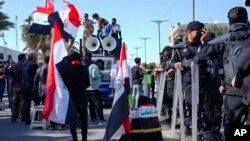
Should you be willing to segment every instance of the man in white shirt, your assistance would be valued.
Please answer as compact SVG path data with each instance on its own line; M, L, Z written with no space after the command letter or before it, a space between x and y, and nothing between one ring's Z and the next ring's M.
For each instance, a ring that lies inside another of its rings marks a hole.
M116 19L117 18L112 18L112 31L113 29L112 37L114 37L116 41L117 44L115 49L114 52L114 56L118 55L119 54L120 54L121 45L122 39L121 32L121 28L119 24L117 24Z
M111 69L111 73L110 74L111 78L109 87L112 88L112 93L114 96L115 88L115 84L116 78L118 74L119 68L119 55L117 55L116 58L116 63L112 65ZM132 88L132 79L131 70L131 66L127 64L128 72L129 74L129 78L130 88Z

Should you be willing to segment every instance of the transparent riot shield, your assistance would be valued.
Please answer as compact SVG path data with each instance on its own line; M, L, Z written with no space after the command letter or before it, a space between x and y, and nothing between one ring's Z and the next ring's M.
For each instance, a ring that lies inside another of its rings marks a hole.
M174 136L175 130L176 121L177 115L177 106L179 107L180 119L181 138L181 141L184 141L185 139L185 135L184 118L183 101L183 94L182 83L182 79L181 70L179 69L177 69L175 75L174 95L173 102L172 118L171 127L171 132L172 136ZM178 103L178 99L179 101L179 106Z
M160 79L159 92L157 94L157 108L156 106L157 110L159 119L161 119L161 112L163 99L165 86L166 76L166 72L164 72L160 74Z
M198 116L198 112L199 96L199 67L196 63L195 65L192 61L191 68L192 90L192 141L197 141L198 129L197 124Z
M175 74L174 89L173 104L172 114L171 129L171 133L172 137L174 137L175 129L177 113L178 95L178 89L182 89L182 87L179 87L182 85L178 85L178 80L179 80L178 78L182 76L179 76L178 72L179 68Z
M185 139L185 131L184 120L184 116L183 101L183 94L182 83L181 70L179 69L178 68L177 72L176 72L178 77L177 86L179 86L178 93L177 91L179 98L179 105L180 121L180 127L181 137L181 141L184 141Z

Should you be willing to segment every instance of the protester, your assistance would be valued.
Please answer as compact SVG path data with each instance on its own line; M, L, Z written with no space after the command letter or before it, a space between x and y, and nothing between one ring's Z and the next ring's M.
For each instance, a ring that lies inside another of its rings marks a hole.
M87 66L88 67L94 62L90 59L92 59L92 54L88 52L87 52L84 57L84 61L83 59L84 62Z
M155 103L155 95L154 97L155 93L155 79L154 72L155 66L151 65L150 67L151 75L151 98L153 102L154 105Z
M76 110L79 115L80 120L81 124L80 126L81 128L82 139L83 141L87 141L87 129L88 123L87 125L88 120L87 105L87 98L86 89L89 85L89 74L86 65L81 64L82 59L80 54L72 50L70 50L68 56L64 57L62 61L58 65L59 71L62 77L63 81L69 92L71 100L72 100L75 106ZM74 141L78 141L77 136L76 127L71 125L70 126L70 130L73 140Z
M100 92L99 89L101 82L101 75L100 70L104 70L104 61L100 59L99 58L96 62L91 64L88 69L89 71L90 86L87 88L87 92L89 103L89 109L91 120L90 124L93 125L103 125L107 124L106 120L104 118L103 113L103 109Z
M4 104L2 100L3 100L3 96L5 89L6 81L5 83L4 69L4 65L0 64L0 110L4 110L3 106Z
M120 54L122 39L121 28L119 24L117 23L116 18L112 18L112 32L113 30L112 35L112 37L115 38L117 45L116 43L116 48L114 50L114 56L116 56Z
M12 109L13 103L13 94L10 90L9 87L9 83L10 77L9 79L10 75L10 69L12 66L13 64L14 66L14 61L10 59L8 61L7 59L6 65L4 70L4 74L6 79L6 83L7 87L6 86L7 90L8 100L9 105L8 105L10 109Z
M144 76L143 83L143 87L144 95L149 97L150 99L150 95L151 83L151 70L146 67L148 67L146 63L142 63L142 67Z
M142 68L140 67L141 65L141 59L138 57L134 59L134 61L136 65L131 68L132 78L132 82L133 90L132 99L133 97L131 109L134 110L136 107L137 109L137 103L139 96L141 96L143 92L142 88L143 72Z
M38 94L40 98L41 104L42 105L44 105L46 93L46 88L47 74L48 68L49 56L46 56L44 60L44 64L42 65L40 69L37 70L37 73L34 79L35 87Z
M38 67L37 62L36 64L37 58L37 53L32 51L28 55L28 60L24 61L22 65L22 74L21 89L22 93L24 96L24 105L25 121L25 125L29 125L31 123L30 116L31 101L33 98L33 100L36 106L40 104L39 97L35 92L34 89L34 79L36 71Z
M24 96L21 92L22 73L22 65L26 58L25 54L19 54L18 56L18 60L17 64L14 64L10 69L10 92L14 93L13 94L13 105L12 110L11 121L14 122L19 118L19 114L21 116L21 120L23 121L25 120L24 109L23 110L24 102Z
M154 106L149 98L145 96L140 96L138 102L138 109L134 112L131 123L131 128L130 133L126 134L121 137L119 141L163 141L161 130L160 121L159 123L158 115L156 111L156 107Z
M89 17L87 13L84 13L84 18L82 22L83 28L83 32L82 43L83 55L84 53L84 56L87 51L85 44L88 37L92 37L93 31L94 33L94 28L93 21L88 18Z
M121 56L117 55L116 58L116 63L113 64L111 68L110 77L110 83L109 88L112 88L112 92L113 96L115 92L115 86L116 88L115 83L115 81L118 74L119 68L119 62L120 58L119 57ZM132 88L132 80L131 69L130 65L127 64L129 78L130 84L130 88Z

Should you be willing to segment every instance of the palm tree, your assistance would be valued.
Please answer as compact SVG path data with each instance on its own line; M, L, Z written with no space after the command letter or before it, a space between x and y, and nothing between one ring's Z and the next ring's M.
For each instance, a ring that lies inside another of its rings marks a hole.
M9 28L13 28L14 27L14 23L13 23L7 20L10 18L4 13L0 11L0 30L8 30ZM5 2L4 1L0 1L0 9L2 9L2 7Z
M32 18L30 15L28 18L24 20L24 24L22 26L21 24L21 29L22 33L21 36L23 41L25 42L26 46L24 49L24 51L33 50L38 51L38 49L42 49L42 51L44 54L44 56L46 52L49 48L51 46L47 43L46 42L51 39L51 35L47 35L46 38L44 35L40 35L26 32L31 24L32 20ZM40 40L41 42L41 47L39 48L37 48L38 43L39 43Z
M209 32L210 31L214 33L216 37L226 32L228 30L226 29L219 28L215 25L213 25L209 28Z

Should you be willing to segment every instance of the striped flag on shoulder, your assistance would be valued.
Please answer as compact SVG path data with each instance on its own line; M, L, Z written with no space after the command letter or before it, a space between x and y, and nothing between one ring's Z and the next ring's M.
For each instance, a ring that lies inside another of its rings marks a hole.
M64 57L67 56L67 53L59 26L59 25L56 21L55 23L52 37L52 41L50 55L50 60L48 66L48 73L46 87L46 96L43 114L43 117L46 119L57 123L64 124L79 126L80 125L80 121L77 115L77 113L74 105L71 99L70 98L69 92L62 79L61 74L60 76L61 69L59 64L62 62Z

